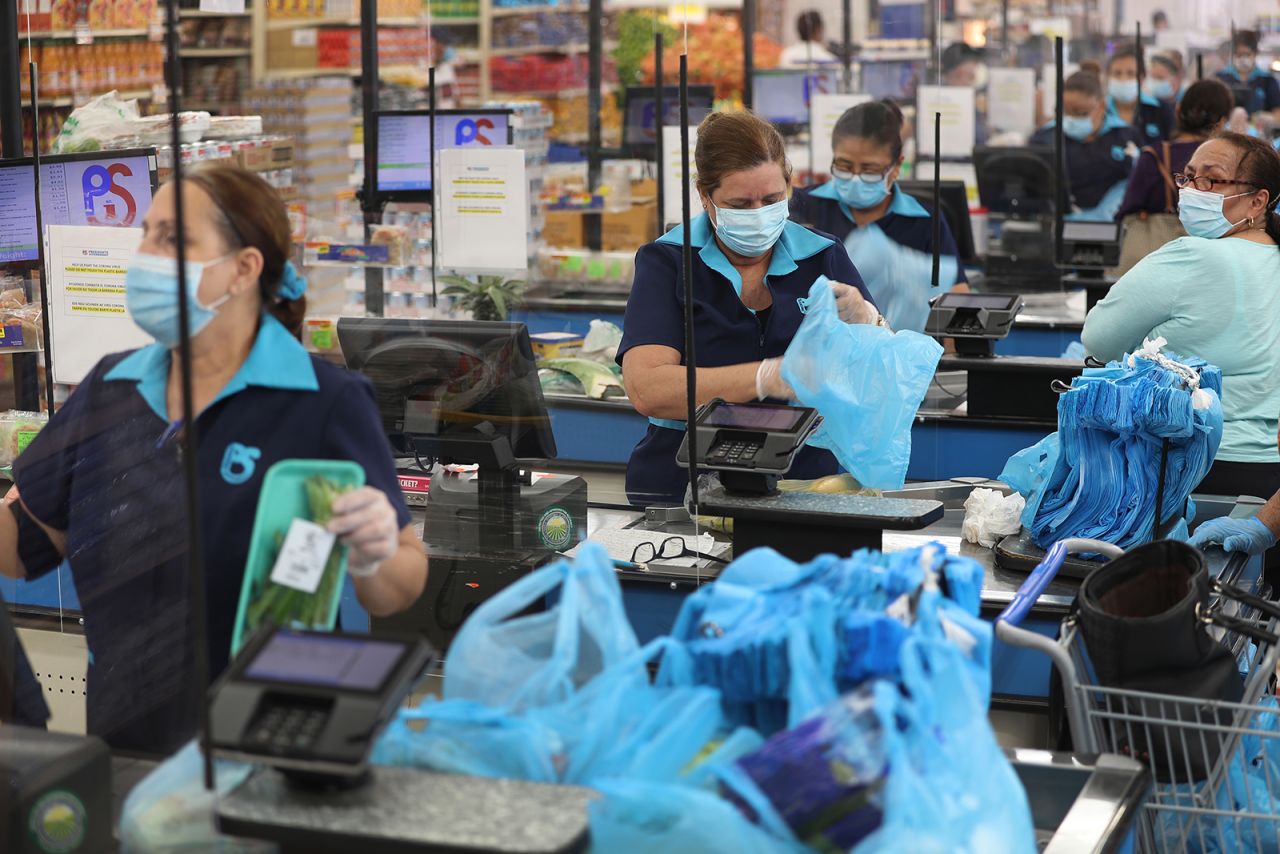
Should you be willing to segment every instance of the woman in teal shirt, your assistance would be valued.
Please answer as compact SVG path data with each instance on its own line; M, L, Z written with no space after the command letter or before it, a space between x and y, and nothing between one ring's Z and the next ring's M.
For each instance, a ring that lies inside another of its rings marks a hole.
M1168 352L1201 358L1221 368L1223 375L1224 434L1214 465L1197 491L1215 494L1269 496L1280 490L1280 457L1276 443L1280 398L1280 218L1274 213L1280 196L1280 155L1265 142L1239 134L1224 133L1200 146L1175 181L1180 186L1179 217L1190 236L1175 240L1143 259L1118 281L1088 315L1081 338L1088 354L1110 361L1141 346L1144 338L1166 338Z

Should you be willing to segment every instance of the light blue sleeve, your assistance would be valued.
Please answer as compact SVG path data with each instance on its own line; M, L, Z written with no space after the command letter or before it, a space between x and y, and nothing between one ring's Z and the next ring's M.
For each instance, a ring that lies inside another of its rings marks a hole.
M1124 179L1110 188L1095 207L1068 214L1065 219L1076 221L1113 221L1120 209L1128 184L1128 179Z
M952 255L940 256L939 288L932 288L932 255L901 245L886 235L876 224L851 231L845 242L847 251L860 273L878 308L892 329L923 332L929 315L929 299L952 288L957 281L959 269L958 259Z
M1180 238L1144 258L1111 287L1107 296L1088 313L1082 333L1082 342L1088 354L1104 361L1111 361L1139 347L1154 328L1171 319L1178 301L1177 296L1183 283L1196 281L1206 261L1196 252L1192 238Z

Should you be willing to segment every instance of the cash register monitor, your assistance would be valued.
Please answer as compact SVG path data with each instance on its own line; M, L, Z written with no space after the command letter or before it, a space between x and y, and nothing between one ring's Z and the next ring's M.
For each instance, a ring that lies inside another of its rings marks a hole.
M992 213L1015 217L1047 216L1054 214L1056 180L1053 146L998 147L978 146L974 148L973 157L981 203Z
M961 264L973 264L978 262L969 210L967 190L963 181L946 180L940 182L940 204L943 215L955 239ZM928 209L933 209L933 182L929 180L916 180L914 181L898 181L897 185L901 190L914 198Z
M430 110L401 110L397 111L380 111L377 115L377 159L375 195L381 201L431 202L432 170L429 156L431 124ZM435 110L435 149L510 145L513 137L512 111L500 109L480 110Z
M147 212L158 183L154 147L46 156L41 159L41 213L44 226L67 225L139 227ZM0 264L33 264L39 260L35 202L35 176L31 158L0 160Z
M644 159L653 159L657 124L655 86L627 86L624 93L623 130L623 148L629 156ZM713 110L714 100L714 87L709 85L689 85L687 89L688 95L688 117L690 126L695 126ZM680 120L679 86L663 86L664 126L679 126Z
M860 63L860 91L877 99L891 99L900 104L915 104L919 84L925 79L926 65L925 60L865 60Z
M753 71L751 77L753 108L764 119L776 125L784 135L797 133L809 124L810 116L810 99L813 94L837 94L842 70L838 65L817 66L813 69L774 69Z
M502 436L508 438L517 459L544 459L556 457L556 446L526 326L522 323L453 321L399 318L340 318L338 325L338 338L348 367L364 374L372 382L384 429L397 452L412 455L419 446L449 437Z

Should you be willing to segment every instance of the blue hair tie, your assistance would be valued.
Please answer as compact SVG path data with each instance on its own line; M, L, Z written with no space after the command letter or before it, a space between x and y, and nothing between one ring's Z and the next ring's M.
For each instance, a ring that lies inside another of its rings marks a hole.
M301 298L307 289L307 280L300 274L292 261L288 261L285 265L278 294L282 300L295 300Z

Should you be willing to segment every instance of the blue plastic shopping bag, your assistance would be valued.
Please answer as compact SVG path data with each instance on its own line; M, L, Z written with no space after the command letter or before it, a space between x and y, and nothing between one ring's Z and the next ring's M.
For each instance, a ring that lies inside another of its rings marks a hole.
M885 489L902 488L910 458L912 421L932 379L943 350L932 338L910 331L893 332L877 326L845 323L839 318L829 280L819 276L806 300L807 312L783 359L782 376L795 392L800 403L817 409L824 421L809 443L832 450L841 464L864 486Z
M909 330L923 334L930 311L929 301L933 296L951 290L958 277L958 259L952 255L941 255L940 260L939 287L932 287L932 254L907 247L887 236L877 223L851 230L845 241L846 248L880 311L894 330Z
M624 610L619 582L604 548L587 542L574 560L561 560L530 574L483 603L467 620L451 645L446 663L445 699L468 699L492 707L514 710L547 705L568 698L581 686L613 664L637 652L639 645ZM540 605L553 591L559 594L555 605L538 613L524 614L532 606Z

